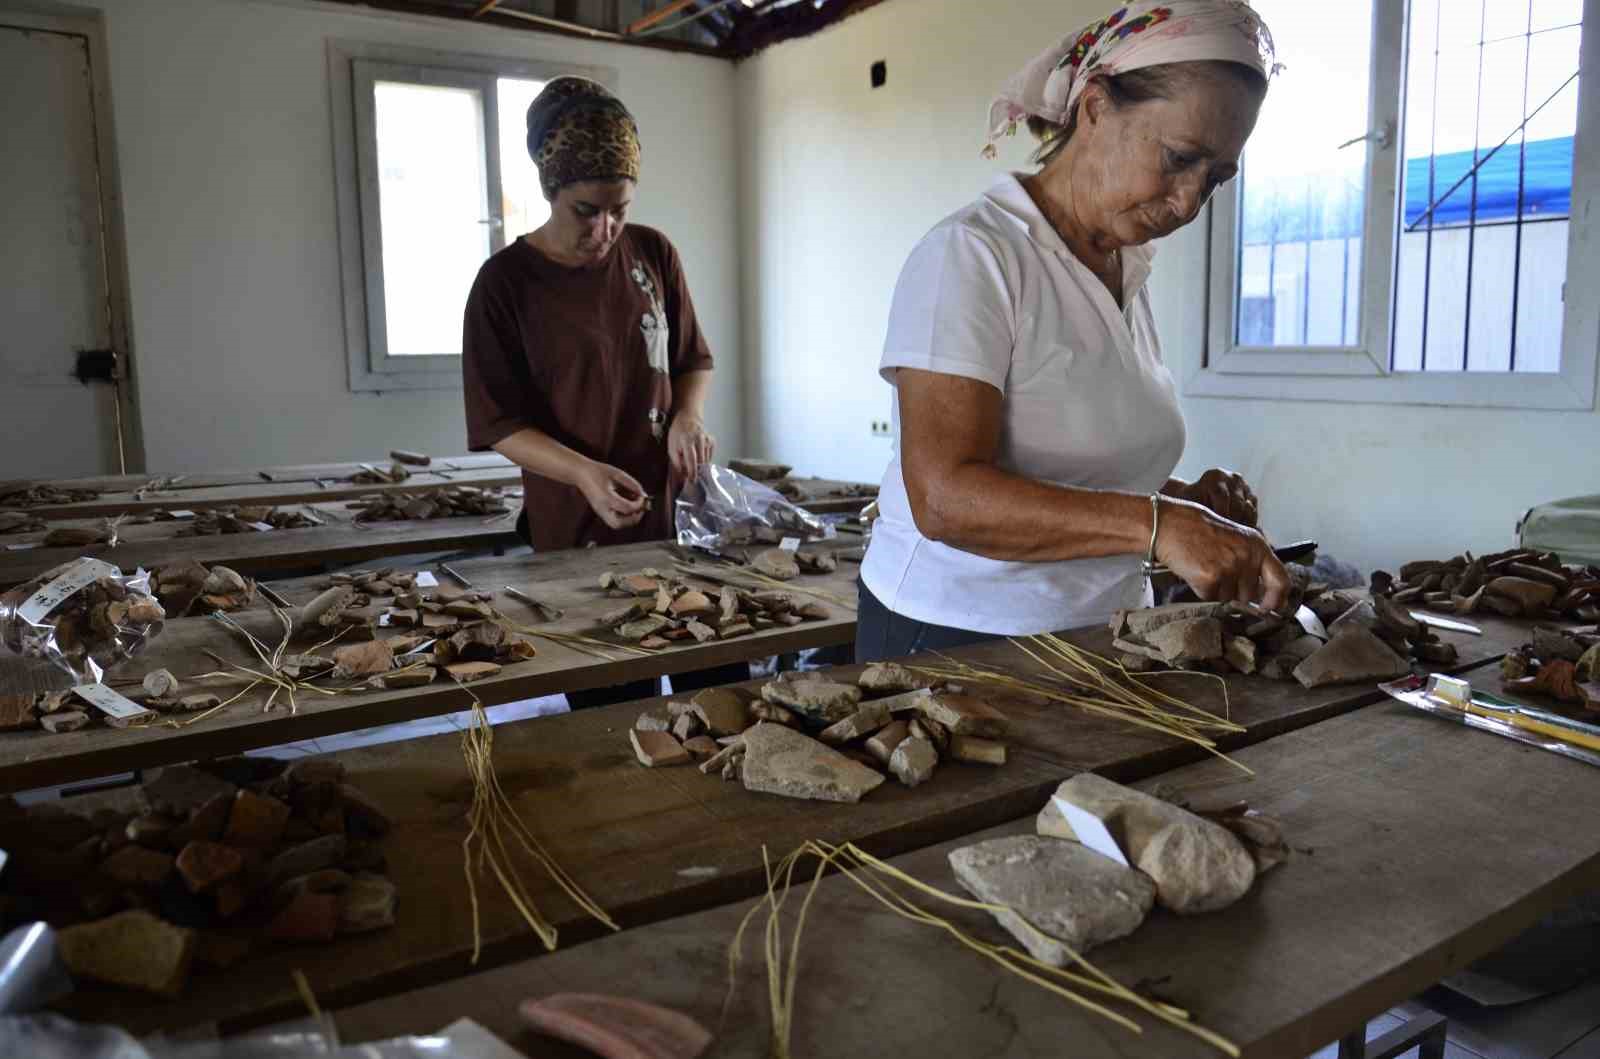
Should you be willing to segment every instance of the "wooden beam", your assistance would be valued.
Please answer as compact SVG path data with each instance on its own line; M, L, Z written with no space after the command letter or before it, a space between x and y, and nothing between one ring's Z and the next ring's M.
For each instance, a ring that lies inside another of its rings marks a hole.
M628 35L637 34L658 24L666 19L692 5L696 0L670 0L664 6L637 19L629 25L626 31Z

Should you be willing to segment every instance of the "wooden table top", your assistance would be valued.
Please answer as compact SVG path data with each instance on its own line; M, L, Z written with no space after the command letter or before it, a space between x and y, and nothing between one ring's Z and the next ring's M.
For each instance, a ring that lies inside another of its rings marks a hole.
M180 728L164 723L129 729L96 726L57 735L40 730L0 733L0 794L47 785L77 782L121 771L228 754L460 710L466 697L455 684L439 680L425 687L388 691L362 691L340 696L300 695L293 713L282 703L263 713L266 693L259 690L200 722ZM529 661L505 665L501 673L470 685L487 705L702 669L854 641L855 566L843 562L833 575L805 575L789 583L798 598L810 600L807 591L827 593L829 618L702 644L690 640L648 655L615 652L603 659L561 643L531 637L539 654ZM496 604L509 619L538 629L569 633L590 632L599 616L619 605L597 586L601 572L633 573L648 567L671 573L675 554L662 544L649 543L507 558L469 560L451 564L482 590L496 592ZM136 683L147 673L164 667L182 679L218 670L203 648L242 664L258 664L244 640L206 616L172 620L144 652L108 673L111 685ZM276 646L283 630L260 599L254 607L233 616L263 640ZM0 688L35 688L40 677L14 656L0 656ZM566 612L562 620L538 625L531 609L501 592L508 584ZM292 604L310 600L328 581L322 576L273 583ZM212 691L231 696L240 685L213 681Z
M1297 854L1229 910L1185 918L1157 910L1134 935L1091 952L1093 963L1123 983L1156 982L1158 994L1241 1046L1246 1059L1305 1056L1503 944L1547 913L1600 882L1600 770L1389 703L1314 725L1239 752L1257 776L1246 780L1218 761L1196 764L1139 784L1178 790L1198 805L1243 800L1282 820ZM1205 1043L1139 1014L1139 1037L1001 971L941 933L891 915L847 880L835 875L821 883L803 935L792 1043L794 1054L839 1057L894 1055L1075 1056L1084 1059L1221 1055ZM560 1059L587 1054L522 1030L515 1008L523 1000L571 990L616 993L677 1008L717 1028L728 983L727 947L754 900L634 928L555 953L337 1012L342 1039L357 1042L434 1030L468 1016L530 1055ZM759 937L767 916L760 911L747 935L735 999L714 1055L765 1055L770 1025ZM899 857L893 865L919 879L965 897L945 859L952 849L995 835L1032 832L1031 814L1007 825ZM986 914L941 906L938 912L984 940L1011 941ZM794 835L787 831L764 836L776 855L792 849Z
M494 745L497 771L519 813L551 853L627 929L750 896L764 887L760 844L786 850L810 838L858 842L880 855L893 855L974 832L1033 811L1062 777L1090 769L1124 780L1141 779L1207 756L1201 748L1117 722L1035 701L1002 700L1010 724L1008 764L998 768L950 764L913 791L888 782L857 805L834 805L755 794L691 768L645 770L633 760L626 733L647 701L497 726ZM459 737L446 735L338 753L354 783L378 801L397 823L385 849L402 893L400 924L388 931L323 948L270 951L223 976L193 982L185 1000L171 1004L99 989L78 994L74 1010L143 1030L217 1019L239 1027L292 1013L296 1005L288 970L302 967L325 1004L341 1003L467 974L471 940L460 853L470 793ZM1234 743L1249 745L1373 701L1371 689L1352 688L1236 696L1232 715L1248 729ZM481 887L485 965L533 956L540 945L487 877ZM529 872L529 888L566 943L597 935L602 930L544 878ZM953 658L1026 664L1012 646L1000 642L952 651ZM458 710L468 704L459 692L445 705ZM130 791L89 797L127 798Z

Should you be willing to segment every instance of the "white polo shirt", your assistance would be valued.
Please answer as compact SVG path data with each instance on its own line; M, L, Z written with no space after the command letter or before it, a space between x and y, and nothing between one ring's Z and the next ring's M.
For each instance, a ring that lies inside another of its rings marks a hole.
M1002 428L996 466L1008 472L1065 486L1148 495L1164 486L1182 455L1186 434L1172 376L1162 361L1145 283L1154 251L1145 246L1122 249L1125 312L1098 278L1074 256L1014 174L1007 175L975 202L938 224L913 250L896 285L880 372L893 385L897 368L906 367L979 379L1003 393ZM896 449L881 484L880 512L861 571L866 587L893 612L920 621L998 635L1027 635L1101 623L1116 609L1143 604L1142 554L1055 562L1016 562L988 559L923 537L914 523L899 462L899 415L895 399Z

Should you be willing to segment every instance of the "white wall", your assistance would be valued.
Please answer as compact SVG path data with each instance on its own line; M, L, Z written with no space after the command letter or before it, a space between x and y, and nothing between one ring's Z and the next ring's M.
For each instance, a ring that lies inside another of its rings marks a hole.
M1023 0L978 4L965 0L889 0L812 38L776 47L739 67L744 328L748 350L745 397L749 450L840 478L877 479L889 454L889 441L869 437L869 420L886 417L891 391L874 374L893 285L908 250L934 222L980 194L1004 168L1022 168L1026 144L1012 143L995 163L979 159L988 101L996 87L1037 51L1104 12L1105 0ZM1540 501L1595 491L1600 414L1188 398L1189 445L1180 475L1223 464L1247 475L1263 499L1263 525L1276 540L1316 537L1327 551L1367 567L1458 549L1506 547L1522 510ZM1151 286L1170 362L1198 346L1203 330L1190 322L1204 289L1204 240L1193 227L1163 246ZM871 91L867 67L878 58L888 60L888 85Z
M640 118L646 166L634 219L664 229L682 252L698 311L720 365L710 413L711 429L734 448L740 437L734 68L724 61L437 19L410 18L340 6L261 0L88 0L104 14L128 247L133 339L149 468L162 471L307 462L380 454L393 445L448 454L466 451L460 389L352 395L347 382L326 41L333 38L612 66L619 71L618 91Z

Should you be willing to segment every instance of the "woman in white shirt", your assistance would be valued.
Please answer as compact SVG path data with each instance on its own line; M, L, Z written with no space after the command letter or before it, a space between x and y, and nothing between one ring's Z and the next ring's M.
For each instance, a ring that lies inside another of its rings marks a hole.
M1005 635L1033 634L1105 622L1113 611L1148 601L1141 558L1164 563L1203 598L1282 606L1289 577L1255 526L1255 497L1237 475L1212 470L1192 484L1170 477L1184 449L1185 429L1171 374L1162 362L1145 284L1153 253L1145 244L1192 221L1216 187L1234 175L1273 71L1270 34L1244 0L1169 0L1125 5L1034 60L1009 83L991 110L991 142L1024 120L1041 141L1038 173L1006 176L975 202L938 224L911 253L896 287L880 372L896 389L897 448L883 481L878 519L863 567L856 657L866 661Z

